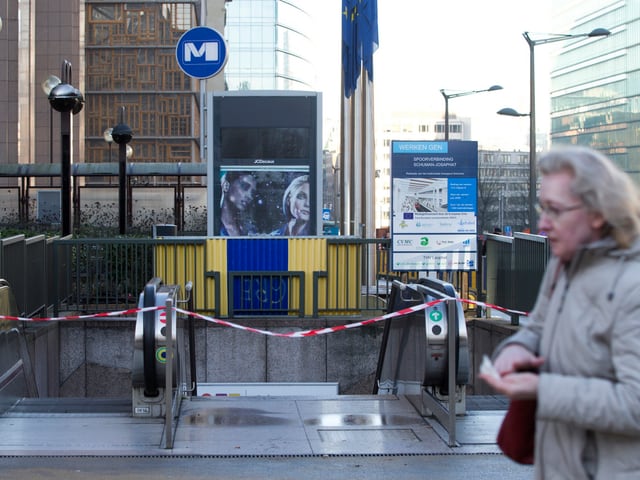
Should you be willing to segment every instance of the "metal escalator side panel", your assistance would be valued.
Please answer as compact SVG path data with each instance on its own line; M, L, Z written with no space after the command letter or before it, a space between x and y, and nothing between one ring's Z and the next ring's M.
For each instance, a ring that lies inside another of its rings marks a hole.
M445 303L441 303L424 309L424 324L425 344L424 373L422 382L423 386L441 386L447 380L448 354L448 310ZM426 301L433 300L427 297Z
M457 326L458 330L457 341L457 361L456 384L459 385L467 385L470 380L470 356L467 325L463 307L461 303L457 302L456 308L457 312Z
M469 382L470 370L470 359L466 321L461 302L456 302L456 332L454 332L456 349L455 355L456 359L456 385L465 385ZM433 278L421 278L417 283L424 288L427 301L447 296L453 298L460 298L458 293L452 284ZM444 339L444 369L441 371L428 364L425 369L425 386L443 386L447 384L448 354L448 343L446 333ZM434 345L439 348L433 340L438 337L431 329L437 325L427 316L429 312L425 311L425 318L427 337L427 348L431 350L427 356L433 356ZM445 314L442 329L446 329L448 324L445 307L443 307Z
M145 396L154 397L158 395L158 384L156 374L156 366L155 349L156 351L155 337L156 311L151 310L143 313L143 333L142 337L143 347L144 394ZM143 307L152 307L156 306L156 292L157 284L151 282L145 286L143 297Z

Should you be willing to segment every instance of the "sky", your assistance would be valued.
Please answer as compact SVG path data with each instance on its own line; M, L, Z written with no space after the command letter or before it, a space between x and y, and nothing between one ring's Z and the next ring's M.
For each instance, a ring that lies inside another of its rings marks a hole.
M379 47L374 56L374 92L376 121L391 110L417 109L444 117L445 103L440 88L448 92L481 90L497 84L504 90L449 99L450 119L455 115L472 118L472 137L482 146L493 146L505 149L528 147L528 118L507 117L495 114L500 108L511 107L523 113L529 112L529 48L522 35L524 31L550 34L550 0L447 0L378 0ZM323 113L325 118L339 118L341 87L340 45L341 41L341 0L312 0L317 29L317 89L323 92ZM536 112L538 130L548 131L548 87L549 56L553 46L544 45L535 47L536 97Z

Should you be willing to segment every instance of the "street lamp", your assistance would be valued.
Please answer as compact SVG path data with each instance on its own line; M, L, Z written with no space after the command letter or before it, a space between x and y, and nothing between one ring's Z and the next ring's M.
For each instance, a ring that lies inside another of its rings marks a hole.
M500 109L497 113L497 114L501 115L510 116L521 117L527 116L531 115L528 113L521 113L512 108L508 107Z
M524 32L523 35L529 47L530 59L530 99L529 128L529 139L530 143L529 162L530 171L529 182L529 226L532 232L536 222L536 213L535 209L536 199L537 172L536 171L536 130L535 99L535 73L534 50L534 46L578 38L587 37L604 37L610 35L610 31L603 28L597 28L588 33L576 34L548 34L548 37L535 39L531 38L530 32ZM518 114L517 116L524 116L528 114ZM508 115L510 113L502 113Z
M61 113L61 196L62 218L62 232L63 236L69 235L71 231L71 150L72 146L71 137L71 118L70 113L77 114L81 111L84 105L84 98L81 92L71 85L72 77L72 68L71 64L68 60L64 60L62 64L62 69L61 82L52 88L49 93L48 97L51 107L55 110Z
M447 93L445 89L441 89L440 92L445 100L445 141L449 141L449 110L448 103L450 98L455 98L475 94L484 92L488 92L500 90L504 88L499 85L494 85L486 89L451 93Z
M126 194L126 169L127 147L132 148L127 145L131 140L133 135L130 127L124 123L124 119L125 107L121 107L120 118L120 123L112 128L111 135L113 141L119 145L119 231L122 236L126 233L126 205L127 201Z
M61 79L54 75L49 75L41 84L41 88L47 97L55 87L61 83ZM52 164L53 162L53 109L50 109L49 130L49 163ZM53 177L50 177L50 186L54 185L53 184Z

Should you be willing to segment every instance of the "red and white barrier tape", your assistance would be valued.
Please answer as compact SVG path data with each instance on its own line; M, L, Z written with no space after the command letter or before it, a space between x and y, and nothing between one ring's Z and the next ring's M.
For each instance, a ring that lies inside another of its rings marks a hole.
M515 310L511 310L491 304L465 299L448 297L444 297L433 301L408 307L394 312L362 321L356 322L349 324L319 329L280 333L249 327L191 312L176 308L176 312L202 319L213 323L238 329L270 336L290 338L299 338L323 335L349 329L357 328L373 324L381 321L406 315L420 311L452 299L461 302L498 310L504 312L527 316L527 313Z
M241 330L275 337L294 338L301 338L322 335L369 325L385 320L403 316L420 311L452 299L451 297L439 299L405 308L388 314L349 324L317 329L280 333L245 326L174 307L174 311L189 316L217 324ZM67 321L91 319L96 318L101 319L126 315L131 315L143 312L165 310L165 306L152 306L154 307L135 308L126 310L93 314L58 317L36 318L29 318L0 315L0 320L7 320L29 322ZM459 302L498 310L506 313L527 316L528 313L468 299L456 298Z
M209 317L199 314L186 311L176 308L177 312L192 316L221 325L270 336L293 338L300 338L321 335L368 325L384 320L401 316L416 312L445 301L446 298L417 305L384 315L358 322L319 329L299 331L284 333L278 333L260 329L245 326L222 320Z
M154 307L135 308L126 310L82 315L75 315L56 317L51 317L31 318L11 316L0 315L0 320L7 320L39 323L53 321L62 321L83 320L95 318L118 317L116 316L131 315L136 314L140 312L164 310L165 306L152 306Z

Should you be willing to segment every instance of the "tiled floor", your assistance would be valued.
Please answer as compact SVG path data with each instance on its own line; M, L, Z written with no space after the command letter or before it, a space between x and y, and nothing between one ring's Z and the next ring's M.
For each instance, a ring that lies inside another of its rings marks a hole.
M27 402L0 416L0 455L205 455L212 456L317 455L499 453L494 439L505 410L474 409L475 404L486 407L502 405L499 398L467 398L467 415L456 417L456 439L460 446L448 447L446 431L432 418L422 418L405 396L361 396L309 397L199 397L183 401L171 450L163 449L164 419L134 419L127 410L127 401L117 400L92 403L86 400L75 405L72 401Z

